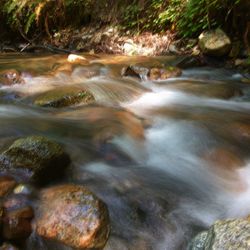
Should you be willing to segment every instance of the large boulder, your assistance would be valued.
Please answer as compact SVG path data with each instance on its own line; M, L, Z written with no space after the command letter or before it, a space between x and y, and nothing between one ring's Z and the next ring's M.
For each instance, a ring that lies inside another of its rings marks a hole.
M207 232L203 232L197 235L191 243L188 249L191 250L216 250L220 249L223 250L246 249L250 249L250 219L230 219L232 220L217 221Z
M218 57L227 55L230 51L231 47L231 41L229 37L220 29L216 29L216 30L207 31L202 33L199 37L199 46L202 52L207 55L211 56L215 56Z
M67 167L70 162L70 158L64 151L62 147L57 143L45 137L41 136L28 136L30 137L22 138L17 140L5 151L0 155L0 170L5 172L9 172L14 174L25 179L30 179L37 182L46 182L49 180L54 179L62 174L63 170Z
M94 102L95 99L91 92L85 89L78 87L70 86L64 86L66 87L62 87L51 90L48 91L39 95L36 99L34 103L39 106L44 107L52 107L57 108L64 107L81 103L88 104Z
M108 238L110 229L108 211L106 205L91 192L83 186L72 185L70 184L51 187L46 189L41 192L40 200L40 205L37 212L37 217L34 223L34 226L37 234L44 238L57 241L65 245L78 249L96 249L103 248Z

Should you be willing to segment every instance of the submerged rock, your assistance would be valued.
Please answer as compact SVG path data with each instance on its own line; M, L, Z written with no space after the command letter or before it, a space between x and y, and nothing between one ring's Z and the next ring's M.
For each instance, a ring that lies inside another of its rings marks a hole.
M173 77L177 77L181 75L182 73L181 69L171 66L165 68L157 67L149 68L133 65L135 66L131 66L125 67L123 68L121 74L123 76L128 76L140 79L141 80L149 78L151 80L164 80Z
M225 99L229 99L233 97L241 96L243 94L240 88L234 85L230 84L221 83L215 84L209 84L186 82L188 83L183 82L185 83L178 83L171 85L167 87L183 91L194 95L212 98Z
M231 47L231 41L229 37L220 29L215 29L217 30L207 31L202 33L199 37L199 46L202 52L207 55L214 56L218 57L227 55L230 51Z
M164 69L160 68L154 68L150 69L149 74L149 79L152 80L165 80L169 78L181 76L182 72L181 69L180 69L176 67L171 67L173 66L165 68Z
M7 85L19 84L23 84L24 82L24 80L21 75L17 70L13 69L8 69L10 70L5 70L0 72L0 84Z
M9 243L5 243L7 242L3 243L4 244L0 246L0 250L18 250L18 248L13 245Z
M24 207L9 211L6 212L3 219L3 237L8 240L22 240L28 238L32 231L31 222L32 219L34 215L33 210L30 206L25 206L27 207Z
M140 80L147 77L148 73L149 73L149 69L148 69L144 67L132 65L133 66L130 66L122 68L122 72L121 73L122 77L127 76L137 78Z
M214 250L223 249L227 250L244 249L250 249L250 223L249 219L234 219L230 220L217 221L207 232L201 233L195 237L191 244L189 248L191 250Z
M43 107L50 107L59 108L81 103L87 104L91 103L95 101L95 99L91 92L85 89L77 87L71 87L65 86L67 87L62 87L54 89L44 93L37 97L34 103L36 105Z
M41 194L41 202L38 211L38 215L35 221L35 229L38 235L47 239L54 240L71 247L79 249L96 249L103 248L108 238L110 229L108 211L106 205L85 187L68 184L57 186L43 190Z
M4 197L6 195L12 191L15 187L17 184L13 177L7 176L0 176L0 198Z
M30 137L22 138L17 140L4 152L0 156L0 170L10 172L23 176L24 178L28 178L38 182L42 182L50 180L55 178L61 175L63 171L68 165L70 163L70 159L61 146L55 142L45 137L39 136L28 136Z

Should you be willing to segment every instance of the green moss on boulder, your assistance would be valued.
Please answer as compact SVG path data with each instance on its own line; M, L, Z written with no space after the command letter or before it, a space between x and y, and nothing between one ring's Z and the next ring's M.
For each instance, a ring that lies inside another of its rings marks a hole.
M47 181L55 178L61 174L65 167L70 163L70 159L61 146L55 142L45 137L41 136L28 136L30 137L22 138L17 140L4 152L0 156L0 170L10 172L19 173L25 177L31 178L33 180L39 182Z
M65 86L67 87L62 87L51 90L47 92L43 93L37 97L34 103L36 105L43 107L51 107L58 108L65 107L81 103L87 104L91 103L95 101L95 99L91 92L88 91L88 90L76 87L71 87Z

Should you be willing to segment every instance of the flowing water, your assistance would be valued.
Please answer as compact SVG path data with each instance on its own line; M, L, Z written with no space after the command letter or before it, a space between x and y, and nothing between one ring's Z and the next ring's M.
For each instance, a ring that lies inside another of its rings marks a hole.
M241 81L241 74L232 70L205 67L185 69L181 77L152 82L145 77L141 80L120 76L121 69L126 65L137 63L146 67L160 64L173 65L180 59L172 57L146 58L148 57L88 56L91 65L70 67L67 63L66 56L1 54L0 59L0 70L15 69L21 72L26 83L0 87L0 149L4 150L14 139L29 135L43 135L60 142L71 156L72 163L64 179L60 181L86 185L108 204L112 228L105 250L163 250L186 249L189 242L196 233L207 228L217 219L242 217L250 213L250 85ZM80 104L66 108L42 108L32 104L39 93L66 85L82 87L92 91L97 103L89 105ZM36 237L33 233L28 242L25 249L63 249Z

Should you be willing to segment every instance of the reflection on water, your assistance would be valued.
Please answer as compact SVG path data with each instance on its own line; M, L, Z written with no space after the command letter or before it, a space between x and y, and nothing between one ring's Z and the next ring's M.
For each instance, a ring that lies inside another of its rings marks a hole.
M0 87L0 149L4 149L17 137L34 134L45 135L62 143L71 156L73 163L63 182L81 183L87 186L106 202L109 208L112 226L111 236L104 250L131 249L185 249L187 244L195 233L207 227L217 219L224 218L246 216L250 209L250 110L249 98L250 87L240 82L236 73L223 69L206 68L185 70L182 78L157 82L141 81L135 79L119 77L122 66L132 63L131 58L105 56L98 58L89 57L90 65L73 67L67 71L54 69L67 63L65 56L42 56L36 57L13 55L0 55L0 69L14 69L25 72L25 83L21 85L5 86ZM90 90L95 97L97 103L85 106L80 104L73 107L58 109L37 107L32 103L38 94L64 85L71 86L81 86ZM25 249L63 249L53 243L38 239L37 235L32 235ZM132 61L147 65L161 63L171 64L176 58L136 58Z

